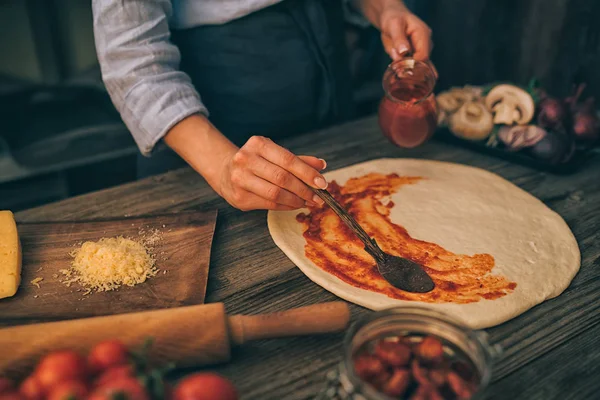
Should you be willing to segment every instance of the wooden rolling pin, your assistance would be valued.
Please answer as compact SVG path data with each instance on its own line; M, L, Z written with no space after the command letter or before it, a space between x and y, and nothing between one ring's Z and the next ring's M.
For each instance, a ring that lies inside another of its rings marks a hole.
M325 333L342 331L347 327L350 317L348 306L343 302L331 302L298 308L276 313L250 316L239 315L227 316L223 303L217 303L109 316L29 325L0 329L0 375L18 378L28 373L45 353L59 349L72 349L86 354L97 342L109 339L119 339L129 348L138 348L148 336L154 339L150 353L150 361L159 365L168 361L175 362L177 367L187 367L226 362L230 359L232 345L240 345L253 340Z

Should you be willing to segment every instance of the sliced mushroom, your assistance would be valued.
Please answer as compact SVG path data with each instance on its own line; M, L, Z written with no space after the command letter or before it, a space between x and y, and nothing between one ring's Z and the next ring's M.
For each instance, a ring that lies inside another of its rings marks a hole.
M532 96L522 89L513 85L503 84L495 87L489 92L485 99L485 103L488 108L494 115L493 122L497 124L514 125L512 124L524 125L530 122L534 115L535 105Z
M492 115L483 103L475 101L470 101L461 106L457 112L450 116L449 126L452 133L462 138L470 140L483 140L489 136L493 128L493 120Z

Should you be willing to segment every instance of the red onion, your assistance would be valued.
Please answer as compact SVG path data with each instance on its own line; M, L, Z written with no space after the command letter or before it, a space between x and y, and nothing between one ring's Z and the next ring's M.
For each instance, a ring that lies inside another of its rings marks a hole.
M572 140L566 135L549 130L543 138L530 148L530 151L533 156L538 159L543 160L552 164L557 164L567 162L572 156L574 152L574 148Z
M600 120L596 113L582 111L577 113L573 117L573 132L577 139L581 141L590 142L594 142L600 139Z
M586 86L585 84L580 84L575 90L573 96L566 98L565 103L569 104L572 115L572 132L578 141L590 143L600 139L600 120L595 107L595 101L593 97L589 97L583 102L578 101Z
M566 114L565 105L559 100L555 98L550 97L546 97L540 102L539 107L539 112L537 121L539 126L543 128L550 129L557 128L562 125L564 119Z
M569 106L572 113L576 112L577 111L578 103L580 97L586 87L586 83L582 83L577 86L573 91L572 95L566 98L564 102Z

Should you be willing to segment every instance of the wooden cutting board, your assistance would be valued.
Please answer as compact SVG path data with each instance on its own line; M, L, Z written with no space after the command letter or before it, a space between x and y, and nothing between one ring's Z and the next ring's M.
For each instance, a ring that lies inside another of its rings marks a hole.
M31 223L17 224L23 251L22 283L15 297L0 300L0 326L16 325L44 321L61 320L93 316L105 315L204 303L206 289L211 246L215 228L217 212L187 212L169 215L160 215L107 220ZM159 273L145 282L132 287L125 286L111 292L98 292L84 295L85 291L76 283L68 287L60 281L65 277L59 270L69 268L73 259L69 253L84 241L117 236L129 237L133 239L152 238L155 243L152 250ZM30 282L37 277L42 278L39 288Z

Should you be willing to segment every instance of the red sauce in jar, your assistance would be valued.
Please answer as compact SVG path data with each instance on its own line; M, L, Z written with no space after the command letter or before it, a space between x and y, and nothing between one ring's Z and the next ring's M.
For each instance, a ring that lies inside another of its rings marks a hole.
M427 63L407 59L393 62L385 72L383 79L383 86L386 93L379 106L379 123L383 133L391 141L399 147L413 148L427 141L433 134L437 126L437 109L435 99L432 93L435 83L434 73Z

